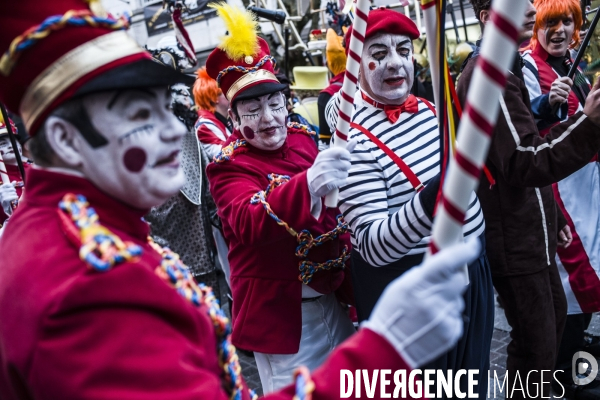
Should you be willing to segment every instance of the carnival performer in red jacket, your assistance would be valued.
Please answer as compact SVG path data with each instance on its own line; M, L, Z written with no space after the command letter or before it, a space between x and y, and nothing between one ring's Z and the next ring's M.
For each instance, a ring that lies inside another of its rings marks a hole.
M278 81L273 72L274 58L270 56L267 43L256 35L254 16L231 6L218 6L218 13L226 21L247 21L227 26L230 35L207 59L207 73L216 79L231 104L230 116L235 126L233 134L207 171L211 189L223 226L223 234L229 246L230 278L233 301L233 344L254 352L264 392L271 392L290 383L293 370L302 364L312 370L321 365L331 350L354 333L354 327L336 296L346 303L353 303L349 281L345 268L349 253L346 226L336 209L324 209L321 197L344 180L349 162L347 151L332 150L317 157L318 152L311 137L315 133L305 126L287 122L286 98L281 91L286 87Z
M0 67L0 99L12 110L19 110L32 137L31 149L37 165L28 172L25 195L0 241L3 258L0 267L0 389L2 399L250 399L235 350L230 341L230 325L208 288L195 282L177 255L148 241L148 226L141 216L177 193L185 181L178 159L185 128L169 110L170 101L167 86L186 78L158 63L123 30L126 24L105 15L97 4L77 0L0 2L0 51L5 54ZM475 242L445 250L391 285L366 325L332 354L323 366L311 374L301 369L295 384L269 397L273 399L311 398L320 400L340 398L340 369L363 369L372 375L375 369L408 370L419 366L451 347L462 333L461 265L476 257L479 249ZM271 192L275 195L296 182L307 184L305 175ZM311 201L309 192L297 193L302 207ZM381 397L380 384L376 384L376 397Z
M231 134L227 121L229 102L218 86L216 81L207 74L205 66L197 70L197 78L194 84L193 89L194 100L198 110L198 118L195 125L195 128L198 139L211 160L220 153L222 147Z

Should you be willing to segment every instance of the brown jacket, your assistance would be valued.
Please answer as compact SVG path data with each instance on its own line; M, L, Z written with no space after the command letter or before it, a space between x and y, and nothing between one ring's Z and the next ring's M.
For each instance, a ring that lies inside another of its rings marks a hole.
M486 223L487 252L493 276L518 276L537 272L554 263L558 231L566 225L566 220L555 204L551 184L566 177L588 163L600 148L600 128L580 112L555 127L543 138L539 135L531 109L529 95L523 80L510 72L486 164L496 182L492 187L486 176L482 174L477 194L482 207ZM464 104L477 59L476 55L468 60L458 83L457 89L459 100Z

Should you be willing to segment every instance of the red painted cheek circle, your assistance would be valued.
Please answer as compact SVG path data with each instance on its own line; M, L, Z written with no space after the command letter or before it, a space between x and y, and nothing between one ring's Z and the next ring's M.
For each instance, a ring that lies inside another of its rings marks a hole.
M373 62L370 62L368 65L369 69L371 70L375 70L376 66L377 65Z
M250 128L246 126L245 128L244 126L243 133L244 135L247 139L251 140L253 139L255 135L254 136L254 131Z
M131 172L138 173L143 169L146 164L147 159L147 155L145 151L141 148L137 147L132 147L126 151L123 157L123 162L127 170Z

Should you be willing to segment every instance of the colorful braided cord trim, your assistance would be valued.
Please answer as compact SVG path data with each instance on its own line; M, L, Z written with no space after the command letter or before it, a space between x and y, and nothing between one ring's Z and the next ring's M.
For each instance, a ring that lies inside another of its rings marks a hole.
M183 264L178 255L169 249L161 247L149 238L149 243L162 257L161 265L156 268L155 273L166 282L182 296L196 307L204 304L208 310L208 315L212 322L217 338L217 350L219 358L219 363L223 374L222 379L223 385L229 395L229 400L241 400L244 387L241 368L235 346L231 342L231 326L229 321L214 295L212 288L208 287L203 284L197 284L188 268ZM256 393L250 389L250 398L257 399Z
M316 132L308 126L304 124L301 124L297 122L288 122L287 125L288 128L298 129L303 131L310 136L312 136L316 135Z
M299 264L299 280L306 284L310 283L315 273L321 270L329 270L332 268L345 268L345 263L350 256L346 245L340 257L321 263L312 262L306 259L310 250L314 247L319 246L328 241L333 240L348 230L348 225L343 220L342 215L337 215L337 226L332 230L314 238L308 230L304 230L299 233L278 217L274 212L266 199L267 195L276 187L288 182L291 178L286 175L269 174L267 176L269 183L266 190L258 192L251 197L250 204L262 204L264 209L271 218L275 220L277 224L285 228L288 233L297 239L298 243L295 255L301 260Z
M227 73L231 72L235 72L248 73L255 72L261 68L267 61L271 61L273 68L275 67L276 63L276 59L270 55L266 55L260 59L258 63L255 66L248 68L241 66L231 66L219 72L219 73L216 79L217 83L220 88L220 81Z
M128 29L128 22L123 18L119 19L97 16L92 11L86 10L69 10L63 15L56 15L48 17L40 24L29 29L21 35L14 39L7 50L0 59L0 71L4 76L9 76L18 59L22 52L34 45L41 40L47 37L53 32L64 28L68 26L83 27L81 26L100 27L116 30Z
M312 400L312 394L315 390L315 386L314 382L311 377L310 372L307 367L301 366L294 371L294 377L296 389L296 393L293 398L293 400Z
M117 236L104 227L99 224L97 212L90 206L85 197L81 195L75 195L70 193L65 195L59 204L59 208L71 218L79 232L79 237L81 245L79 253L81 260L85 261L91 268L101 272L108 271L115 265L132 260L136 257L142 255L142 248L135 244L128 242L124 242Z
M345 246L340 257L322 263L318 263L307 260L301 261L299 267L300 273L299 280L306 284L310 283L315 273L321 271L329 270L332 268L337 268L344 269L346 261L350 258L347 245Z
M246 147L247 141L243 139L238 139L222 148L220 153L216 155L212 160L216 163L221 163L232 160L236 153L241 148Z
M268 215L275 220L277 224L284 227L288 233L289 233L294 237L298 237L298 233L292 228L284 221L279 218L273 211L270 206L270 204L266 201L266 197L274 188L279 186L287 182L292 178L286 175L269 174L268 176L269 184L265 191L258 192L251 198L250 203L253 204L262 204Z

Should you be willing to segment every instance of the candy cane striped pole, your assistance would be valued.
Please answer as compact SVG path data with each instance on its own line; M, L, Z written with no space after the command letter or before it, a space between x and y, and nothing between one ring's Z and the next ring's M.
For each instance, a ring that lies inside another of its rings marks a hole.
M357 85L360 66L360 59L364 43L370 4L369 0L358 0L356 8L355 16L352 27L352 35L350 41L345 74L343 84L341 91L339 115L336 127L334 146L345 148L347 143L347 137L349 130L353 109L353 103ZM325 204L328 207L337 207L339 191L337 189L326 195Z
M515 56L518 36L526 5L525 1L503 0L493 0L491 20L486 26L481 49L467 96L466 105L459 128L455 155L451 160L443 189L443 194L434 223L430 251L434 253L455 243L462 239L462 229L471 194L477 187L481 170L486 159L500 105L499 100L505 87L507 74Z
M434 101L436 105L440 105L439 90L439 80L441 64L439 58L437 27L438 23L436 5L438 0L421 0L421 7L423 10L423 16L425 27L427 45L427 49L430 69L434 96Z

